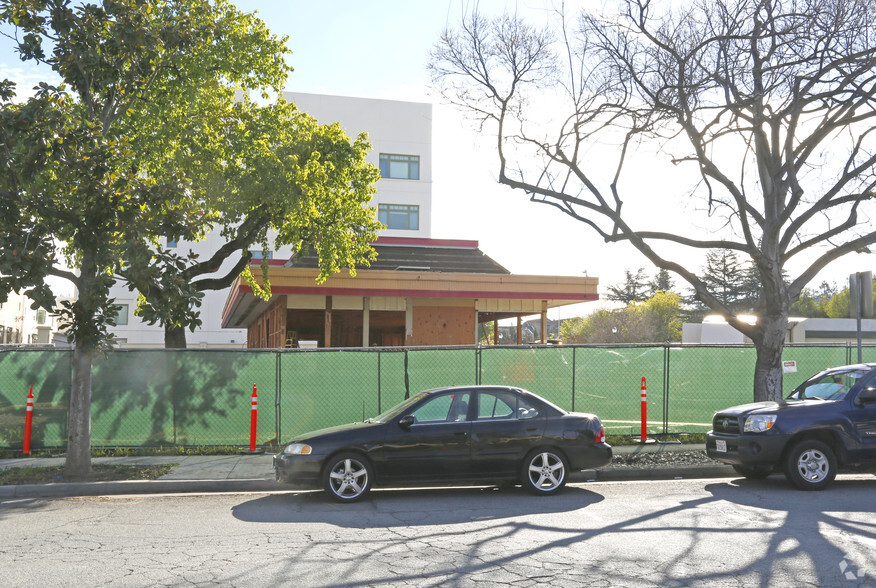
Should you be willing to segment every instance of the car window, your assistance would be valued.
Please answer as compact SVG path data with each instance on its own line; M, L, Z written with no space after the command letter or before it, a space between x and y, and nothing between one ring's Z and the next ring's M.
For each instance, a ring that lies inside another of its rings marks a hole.
M524 399L511 392L499 391L481 391L479 396L478 415L478 420L495 419L525 419L537 417L539 413L538 409Z
M443 394L430 399L411 413L415 418L415 423L452 422L465 421L467 417L470 392L462 392L460 393L453 393Z
M500 392L490 392L482 391L479 396L478 419L504 418L509 419L513 417L516 407L516 398L513 394Z
M803 400L808 399L833 400L842 400L859 380L869 373L869 370L853 369L849 370L836 370L817 375L796 389L788 398Z

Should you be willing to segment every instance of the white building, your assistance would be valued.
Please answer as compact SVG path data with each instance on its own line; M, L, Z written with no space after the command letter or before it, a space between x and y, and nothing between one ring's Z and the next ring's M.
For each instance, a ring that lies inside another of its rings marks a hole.
M349 137L354 138L361 132L367 132L373 149L366 159L380 168L383 176L377 183L377 192L372 201L381 222L389 228L379 234L390 237L431 238L432 140L432 104L299 93L286 93L285 97L323 124L339 122ZM193 332L186 330L188 348L242 348L246 346L246 329L221 329L222 312L229 290L206 291L199 311L203 326ZM138 294L130 291L124 283L117 283L110 293L121 307L117 327L110 329L119 340L121 347L164 348L164 328L158 325L149 326L134 315ZM190 250L204 259L223 244L218 232L197 243L181 241L176 244L182 254ZM285 247L268 253L273 263L282 264L292 255L291 249ZM234 262L228 261L218 274L223 275ZM261 250L253 252L255 257L261 257Z
M0 305L0 344L24 345L39 344L49 344L53 343L58 330L58 317L49 313L44 309L31 309L32 300L23 295L11 292L6 302ZM58 298L57 302L70 299L67 298Z
M853 343L857 341L857 323L855 319L805 318L789 317L785 343ZM726 322L722 317L715 315L708 315L701 324L691 323L683 324L682 344L752 344L751 340ZM876 319L863 319L862 324L862 342L869 344L876 343ZM744 317L746 321L752 324L756 323L756 317Z

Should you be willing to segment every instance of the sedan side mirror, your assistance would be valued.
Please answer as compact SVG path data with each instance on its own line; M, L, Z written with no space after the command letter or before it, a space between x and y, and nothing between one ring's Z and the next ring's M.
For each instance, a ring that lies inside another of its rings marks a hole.
M412 415L406 415L400 419L398 423L401 428L406 431L409 431L412 425L416 422L416 418Z
M857 396L855 400L855 404L859 406L866 404L872 403L876 402L876 387L870 386L863 389Z

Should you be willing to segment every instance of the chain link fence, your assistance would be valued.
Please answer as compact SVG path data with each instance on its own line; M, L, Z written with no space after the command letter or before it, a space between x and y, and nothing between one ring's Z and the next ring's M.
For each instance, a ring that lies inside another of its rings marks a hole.
M755 351L751 346L612 346L465 347L298 350L121 350L96 358L93 375L92 412L92 443L94 447L248 445L250 432L250 401L254 384L258 393L258 444L282 442L300 433L375 416L420 390L453 385L491 384L515 386L530 390L567 410L596 413L610 434L638 434L640 427L640 382L647 378L649 435L707 432L713 413L722 408L751 401ZM32 385L34 394L32 448L64 448L66 443L72 352L68 350L13 348L0 349L0 448L22 448L27 393ZM786 346L783 359L796 361L798 372L784 375L785 394L809 376L825 368L852 363L858 357L854 345L814 346ZM876 361L876 346L864 348L864 361Z

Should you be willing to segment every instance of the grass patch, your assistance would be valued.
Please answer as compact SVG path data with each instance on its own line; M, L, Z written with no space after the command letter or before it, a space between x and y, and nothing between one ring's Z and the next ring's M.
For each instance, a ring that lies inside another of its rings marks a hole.
M32 467L11 467L0 470L0 485L42 484L68 482L81 482L133 480L153 480L169 473L176 464L168 464L164 465L149 465L139 466L117 465L92 465L91 472L87 477L64 477L64 466Z

